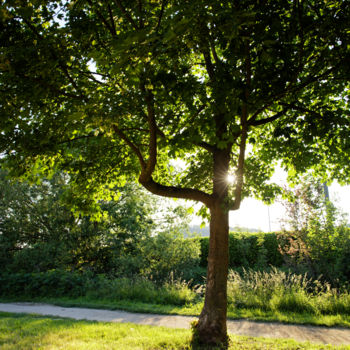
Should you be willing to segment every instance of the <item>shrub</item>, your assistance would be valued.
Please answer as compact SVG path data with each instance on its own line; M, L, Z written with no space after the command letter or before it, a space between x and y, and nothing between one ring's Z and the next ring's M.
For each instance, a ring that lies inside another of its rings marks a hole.
M42 297L49 296L56 297L65 295L66 296L76 297L84 294L84 288L86 283L87 277L78 273L62 271L60 270L50 270L52 271L33 273L22 273L4 274L0 276L0 295L5 296L23 296L34 297L38 296Z
M243 267L245 268L266 269L270 266L281 267L284 261L279 246L278 234L274 233L251 233L231 232L229 236L229 267L234 269ZM200 240L201 253L200 254L200 266L205 267L207 266L207 259L209 248L209 237L202 237Z
M319 275L323 274L323 280L331 282L333 286L339 286L343 283L349 280L350 274L348 266L350 262L350 231L347 225L345 215L331 202L326 198L320 181L307 175L301 179L300 183L293 191L290 191L290 196L295 200L291 202L282 202L286 208L286 217L285 222L289 227L291 231L286 235L284 244L281 244L285 254L285 260L288 265L296 270L301 268L308 271L311 276L316 279Z
M199 265L200 246L198 240L186 239L179 235L173 233L161 232L156 236L144 241L140 247L143 261L143 266L141 269L141 275L157 282L162 283L172 278L177 279L192 275L191 271Z
M70 272L57 270L54 270L42 273L23 273L0 275L0 296L12 297L20 296L29 297L78 297L83 296L94 299L101 299L113 301L124 300L137 301L147 303L178 305L183 305L194 302L198 298L198 294L191 289L188 283L178 280L170 280L162 285L158 285L151 281L140 277L132 279L128 278L109 278L104 275L94 275L87 273Z

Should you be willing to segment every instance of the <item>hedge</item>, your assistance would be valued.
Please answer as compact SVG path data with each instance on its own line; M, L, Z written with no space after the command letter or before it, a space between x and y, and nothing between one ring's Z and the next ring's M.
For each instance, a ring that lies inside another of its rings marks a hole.
M236 268L240 267L249 268L265 268L270 266L281 267L284 261L281 253L279 249L278 237L276 233L262 233L264 232L254 233L230 232L229 237L229 268ZM199 237L201 247L200 262L200 267L206 267L209 248L209 237Z

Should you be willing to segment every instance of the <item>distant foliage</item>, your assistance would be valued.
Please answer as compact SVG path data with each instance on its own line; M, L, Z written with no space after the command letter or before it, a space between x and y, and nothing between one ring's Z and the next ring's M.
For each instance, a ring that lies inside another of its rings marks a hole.
M283 262L283 256L280 251L278 237L276 233L253 233L231 232L229 236L229 265L232 269L236 268L249 267L259 269L269 268L270 265L278 267L282 266ZM207 260L209 245L209 238L207 237L200 238L201 250L201 255L200 266L207 267Z
M184 238L183 234L189 219L186 208L178 207L170 211L160 210L158 217L150 216L156 203L137 187L130 184L119 190L120 199L99 203L104 214L99 222L83 216L75 217L62 199L68 185L67 178L59 174L40 184L30 185L24 182L14 182L6 178L6 172L0 171L0 275L22 273L20 280L25 279L33 273L38 274L53 270L72 271L72 280L76 278L75 273L105 274L114 278L141 278L150 280L159 285L177 280L185 280L192 285L203 284L205 280L209 245L209 237ZM273 267L289 269L298 274L306 273L311 278L329 282L334 286L341 286L350 280L350 232L343 217L333 204L325 200L320 183L313 181L305 181L292 192L295 201L286 203L290 215L287 219L291 230L278 233L249 232L231 232L229 236L229 254L230 268L241 271L248 268L261 271L268 271ZM62 281L66 281L68 290L70 276L58 281L54 272L47 278L47 283L58 283L57 288L65 288ZM39 275L34 275L34 284Z
M320 182L310 177L304 177L299 185L289 194L295 199L291 202L284 202L287 213L286 223L289 227L289 231L282 236L281 245L283 251L286 264L290 267L297 271L307 271L310 277L317 278L321 275L323 279L331 282L336 285L340 285L350 279L350 271L349 267L350 259L350 230L347 225L346 217L335 205L324 196L323 187Z
M61 174L57 174L51 179L38 184L31 185L25 182L18 182L7 179L5 171L0 171L0 264L3 272L8 271L19 272L43 272L53 269L86 270L98 273L121 273L123 269L118 270L118 259L125 254L132 257L138 254L137 244L149 237L154 226L150 215L152 208L152 200L138 187L131 185L127 185L121 189L117 189L120 193L119 200L99 203L101 210L104 214L99 222L87 216L75 217L63 198L68 188L68 178Z
M163 232L147 240L141 247L141 254L143 262L141 270L141 275L154 279L156 281L165 281L172 277L176 278L186 278L187 280L191 279L193 270L199 265L200 247L198 240L187 239L183 238L179 233L169 232Z
M159 210L158 217L151 215L162 203L156 201L137 186L130 184L115 189L120 195L118 199L98 203L103 214L99 222L88 216L74 216L65 200L69 191L69 178L61 174L57 174L51 179L38 184L31 185L25 182L12 181L6 177L6 171L0 171L0 257L1 273L39 273L57 269L71 271L90 272L96 274L102 273L119 277L129 277L140 276L162 283L171 279L185 278L189 281L194 276L202 282L203 271L198 272L200 248L198 242L184 239L182 232L187 227L189 216L187 210L180 206L172 207L172 211L165 212L166 207Z
M179 280L174 280L167 282L160 286L147 279L138 277L134 278L109 278L104 274L94 275L90 273L70 272L59 270L51 270L51 271L36 273L18 273L4 274L0 275L0 296L13 298L17 296L33 298L38 297L85 297L97 300L101 299L114 301L125 300L167 305L183 305L197 301L200 296L190 288L186 282Z
M86 286L89 276L77 272L57 270L52 270L44 272L26 273L27 272L7 273L0 274L0 295L10 297L22 296L33 297L54 297L65 296L78 297L85 294Z

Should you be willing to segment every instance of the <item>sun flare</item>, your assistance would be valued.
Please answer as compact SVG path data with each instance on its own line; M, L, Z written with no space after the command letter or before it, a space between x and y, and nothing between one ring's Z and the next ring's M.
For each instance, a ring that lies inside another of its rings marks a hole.
M234 183L235 177L234 175L230 174L228 174L226 178L226 181L230 184Z

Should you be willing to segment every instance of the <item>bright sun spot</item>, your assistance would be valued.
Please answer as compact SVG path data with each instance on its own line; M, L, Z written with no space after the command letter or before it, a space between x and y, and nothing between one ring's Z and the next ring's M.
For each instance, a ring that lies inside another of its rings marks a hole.
M228 183L232 184L233 183L235 178L234 175L230 174L228 174L226 180Z

